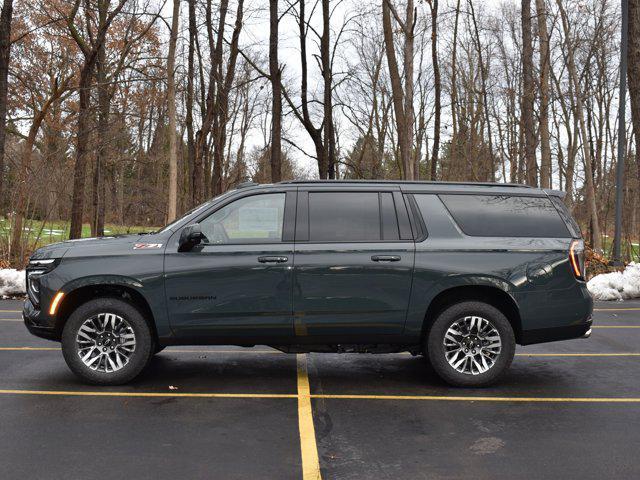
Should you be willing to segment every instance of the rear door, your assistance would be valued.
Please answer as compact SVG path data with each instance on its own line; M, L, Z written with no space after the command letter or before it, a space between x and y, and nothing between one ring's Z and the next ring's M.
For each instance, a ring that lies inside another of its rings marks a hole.
M348 190L317 187L299 187L296 226L294 281L294 324L297 337L339 336L342 341L347 341L345 336L352 335L361 338L366 335L402 334L404 326L411 288L415 246L404 200L397 187L379 188L354 187Z

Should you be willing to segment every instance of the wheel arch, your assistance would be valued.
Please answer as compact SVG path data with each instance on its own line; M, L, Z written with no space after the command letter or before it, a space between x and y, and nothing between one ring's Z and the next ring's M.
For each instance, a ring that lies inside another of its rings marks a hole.
M493 306L502 312L510 323L514 331L516 343L521 343L522 333L522 325L519 308L516 302L510 294L504 290L496 286L482 285L465 285L451 287L441 291L430 302L425 315L422 328L422 340L427 335L432 324L438 314L448 307L456 303L469 300L474 301L480 301Z
M85 279L65 286L62 290L65 294L56 313L55 330L58 337L62 336L62 331L71 313L81 305L92 299L110 297L124 300L131 304L138 309L149 326L156 345L158 341L158 333L154 314L147 299L140 290L141 284L132 278L107 278Z

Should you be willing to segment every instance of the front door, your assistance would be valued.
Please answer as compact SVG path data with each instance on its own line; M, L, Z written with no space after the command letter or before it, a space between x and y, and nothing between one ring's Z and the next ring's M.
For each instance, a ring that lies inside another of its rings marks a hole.
M403 199L399 192L365 190L353 191L310 189L298 192L298 212L296 228L296 259L294 285L294 319L296 335L310 341L320 336L339 337L347 344L349 335L356 341L367 335L402 334L404 327L411 288L415 248Z
M165 285L169 317L172 329L177 336L193 338L217 337L234 338L267 337L280 338L293 336L292 315L292 300L293 230L289 235L285 226L285 216L293 217L295 210L295 192L282 192L251 194L231 201L200 221L201 229L206 239L190 252L177 252L177 245L168 247L165 260Z

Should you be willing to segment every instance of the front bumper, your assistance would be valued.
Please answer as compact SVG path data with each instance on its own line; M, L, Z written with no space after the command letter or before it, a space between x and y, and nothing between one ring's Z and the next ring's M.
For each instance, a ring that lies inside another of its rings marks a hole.
M60 334L55 327L54 319L35 307L28 298L24 303L22 317L27 330L32 334L38 337L50 340L59 341L60 339Z

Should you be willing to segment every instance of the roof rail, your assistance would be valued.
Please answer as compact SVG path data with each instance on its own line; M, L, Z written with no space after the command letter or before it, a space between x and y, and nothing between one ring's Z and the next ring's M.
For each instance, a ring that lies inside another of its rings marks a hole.
M376 180L355 179L351 180L291 180L278 182L282 184L307 184L348 183L374 183L383 184L387 183L396 184L410 184L439 185L437 184L450 185L479 186L494 187L511 187L534 188L528 185L513 183L485 182L466 182L444 181L421 181L399 180Z

